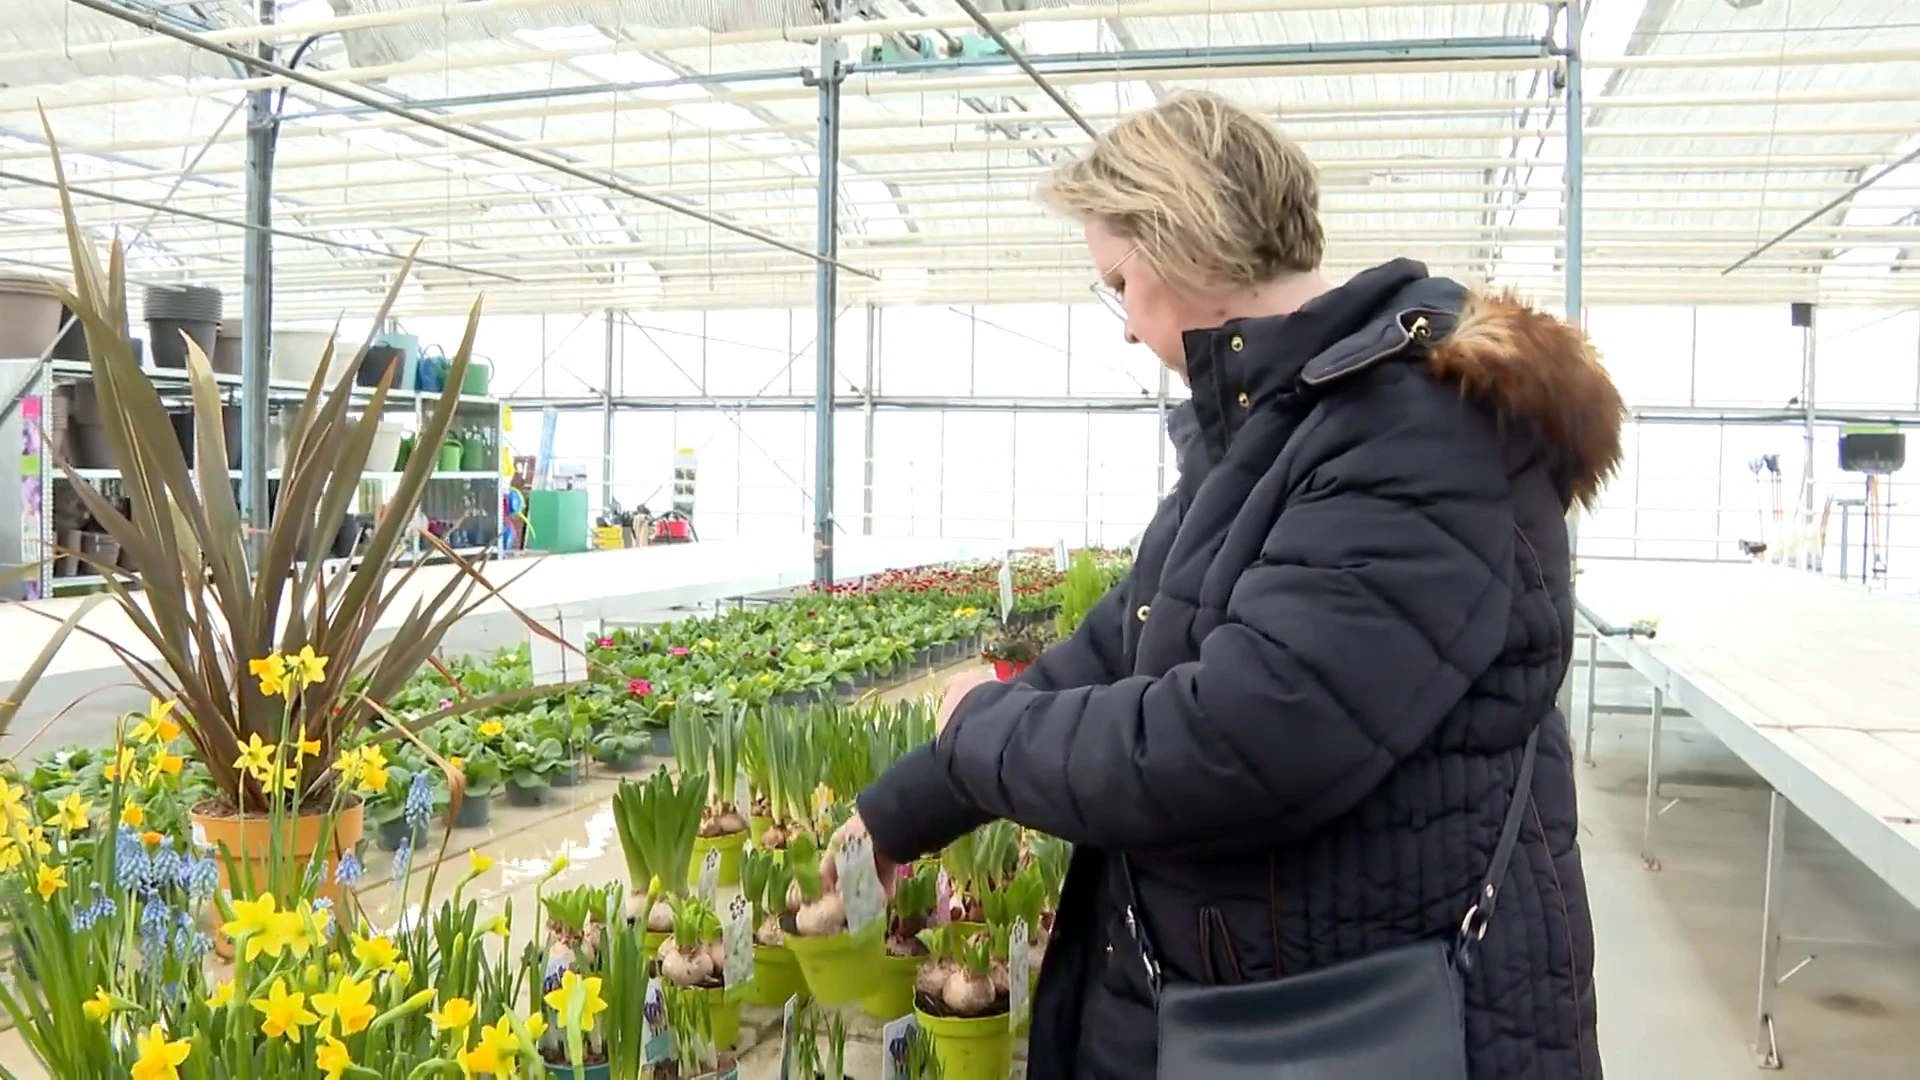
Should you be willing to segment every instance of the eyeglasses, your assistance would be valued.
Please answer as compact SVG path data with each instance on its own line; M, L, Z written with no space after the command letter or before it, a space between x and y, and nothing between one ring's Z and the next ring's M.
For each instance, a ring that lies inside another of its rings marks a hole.
M1123 298L1120 292L1107 284L1105 279L1123 266L1141 250L1136 246L1119 260L1099 275L1099 279L1089 286L1092 293L1114 316L1124 322L1127 318Z

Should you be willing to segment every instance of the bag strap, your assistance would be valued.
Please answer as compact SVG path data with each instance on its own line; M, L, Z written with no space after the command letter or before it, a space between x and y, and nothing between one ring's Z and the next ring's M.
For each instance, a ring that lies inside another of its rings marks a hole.
M1540 729L1537 725L1528 737L1495 849L1473 904L1462 918L1453 950L1454 963L1463 971L1471 968L1478 943L1484 938L1497 903L1499 891L1517 844L1528 808L1532 805L1532 780L1537 758ZM1122 853L1118 856L1125 891L1123 916L1147 975L1149 992L1157 1005L1164 977L1150 936L1140 913L1144 911L1131 861Z

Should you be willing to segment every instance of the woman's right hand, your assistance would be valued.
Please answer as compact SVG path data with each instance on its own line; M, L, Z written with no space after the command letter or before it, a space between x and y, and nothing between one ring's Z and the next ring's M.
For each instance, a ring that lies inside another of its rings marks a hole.
M873 854L874 867L884 894L891 899L898 874L898 864L887 858L872 846L871 838L860 815L856 813L834 833L822 854L820 869L823 887L831 892L838 889L838 875L837 856L849 840L865 837Z

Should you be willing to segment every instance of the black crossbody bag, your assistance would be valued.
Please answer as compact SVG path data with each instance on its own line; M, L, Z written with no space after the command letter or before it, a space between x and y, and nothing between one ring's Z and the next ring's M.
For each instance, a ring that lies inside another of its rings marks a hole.
M1148 932L1137 914L1142 908L1131 864L1122 856L1121 867L1127 894L1126 922L1144 964L1155 1003L1159 1044L1157 1076L1164 1080L1467 1080L1462 975L1472 967L1478 943L1484 938L1529 805L1540 729L1529 736L1495 851L1479 892L1452 936L1408 944L1310 973L1263 982L1228 985L1165 983Z

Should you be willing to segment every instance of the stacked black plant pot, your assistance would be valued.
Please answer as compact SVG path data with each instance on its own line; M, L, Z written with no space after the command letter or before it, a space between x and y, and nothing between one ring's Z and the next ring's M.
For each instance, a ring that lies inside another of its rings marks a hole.
M223 295L216 287L191 285L157 285L146 288L144 305L154 366L161 368L182 368L186 366L187 349L183 336L192 338L210 359L216 352L219 327L223 313Z

